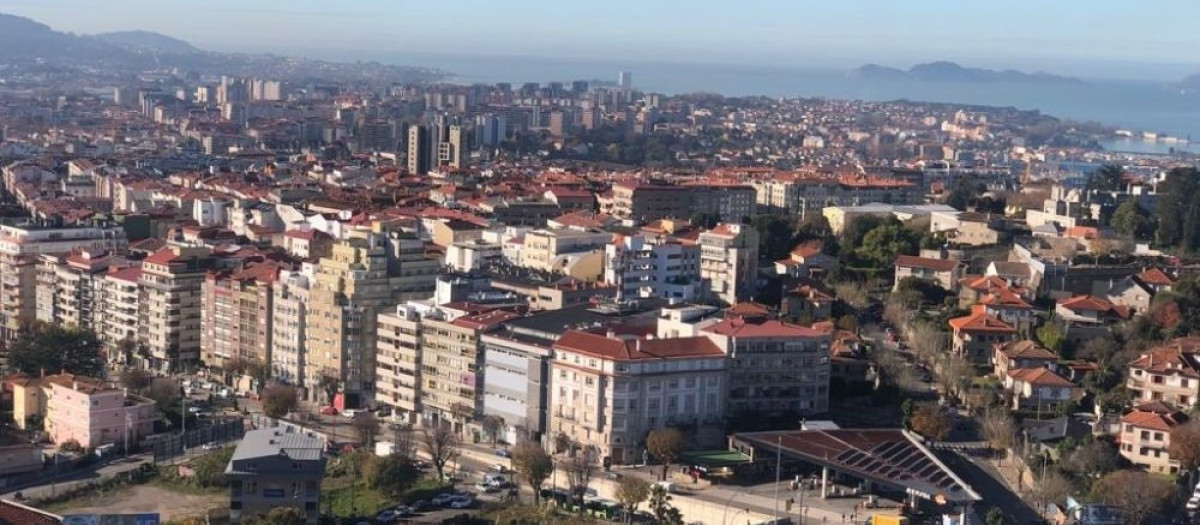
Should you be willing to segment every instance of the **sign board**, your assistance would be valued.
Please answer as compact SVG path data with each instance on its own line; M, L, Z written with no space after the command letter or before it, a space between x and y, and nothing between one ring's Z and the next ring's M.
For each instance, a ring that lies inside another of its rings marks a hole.
M86 514L64 515L63 520L64 525L161 525L160 515L157 513L144 513L142 514Z

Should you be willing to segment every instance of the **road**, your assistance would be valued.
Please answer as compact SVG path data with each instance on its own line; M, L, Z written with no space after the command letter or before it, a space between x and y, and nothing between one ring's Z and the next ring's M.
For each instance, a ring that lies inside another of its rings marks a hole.
M143 453L124 458L116 459L96 469L81 469L64 473L50 482L40 485L20 489L0 494L0 498L12 500L18 491L26 498L31 498L35 499L51 495L74 487L83 484L95 482L137 469L141 464L149 462L152 458L150 453Z
M1021 524L1036 523L1040 518L1035 510L1017 494L1007 486L999 472L985 460L955 452L939 451L938 456L978 493L983 496L983 501L976 506L977 513L983 517L991 507L999 507L1009 518L1008 522Z

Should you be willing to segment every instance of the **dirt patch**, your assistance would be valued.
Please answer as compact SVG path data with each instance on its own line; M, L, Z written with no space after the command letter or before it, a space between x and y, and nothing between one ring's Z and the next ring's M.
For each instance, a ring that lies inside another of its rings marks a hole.
M74 506L56 509L60 514L101 514L158 513L164 523L188 517L203 517L209 509L228 509L228 495L206 495L184 494L153 485L136 485L103 497L101 501L93 500L80 501L87 507Z

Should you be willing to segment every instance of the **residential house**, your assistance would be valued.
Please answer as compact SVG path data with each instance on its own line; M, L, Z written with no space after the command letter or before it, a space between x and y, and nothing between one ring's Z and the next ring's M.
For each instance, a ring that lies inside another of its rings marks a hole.
M1005 387L1011 397L1010 408L1014 410L1034 410L1040 413L1049 413L1062 409L1082 397L1082 389L1067 379L1046 368L1010 370L1005 377Z
M1172 431L1189 420L1185 412L1167 403L1159 401L1152 401L1137 405L1121 418L1118 441L1121 455L1135 465L1152 473L1174 475L1180 472L1180 462L1170 458L1170 447Z
M959 283L963 275L963 267L960 261L949 259L940 259L903 255L899 255L895 262L895 282L893 290L898 290L900 284L905 278L912 277L930 282L950 292L957 292Z
M107 444L123 445L136 443L153 432L154 423L159 417L155 403L151 400L128 393L123 389L112 387L99 380L70 374L59 374L46 377L41 383L45 393L45 429L51 441L60 445L69 441L74 441L84 448L93 448Z
M1051 368L1059 359L1058 355L1030 340L1019 340L996 344L993 359L993 373L999 378L1005 378L1010 371L1022 369Z
M225 477L229 480L230 500L230 522L235 525L248 517L264 514L277 507L293 507L303 513L305 525L314 525L319 522L321 484L325 471L325 440L316 434L298 431L289 426L248 431L236 448L225 470Z
M1172 340L1149 349L1128 365L1126 388L1134 402L1161 401L1182 407L1191 407L1200 400L1200 343L1200 337L1189 337Z
M976 305L969 315L948 320L952 331L952 349L956 354L964 356L976 363L986 363L991 356L995 344L1008 342L1016 337L1017 331L1013 326L988 313L984 305Z
M790 252L789 257L775 262L776 274L797 278L822 276L833 270L837 263L837 259L823 252L823 244L819 241L810 241L797 246Z
M1110 336L1109 324L1130 319L1131 313L1128 307L1115 305L1107 300L1089 295L1082 295L1059 300L1056 305L1055 312L1058 320L1063 323L1066 339L1076 345L1080 345L1094 338Z

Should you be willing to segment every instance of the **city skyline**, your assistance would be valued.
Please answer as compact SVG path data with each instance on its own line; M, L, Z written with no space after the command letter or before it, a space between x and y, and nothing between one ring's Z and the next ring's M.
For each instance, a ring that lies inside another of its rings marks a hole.
M1161 2L1165 8L1152 11L1126 2L1061 2L1048 5L1027 0L991 5L964 4L940 0L898 6L875 1L812 5L765 1L739 6L738 12L727 12L713 1L689 2L686 10L660 1L642 5L626 0L611 1L605 12L630 14L599 16L573 4L516 4L498 12L482 0L468 0L447 6L412 3L397 5L369 2L332 7L310 0L256 2L253 8L228 0L216 0L200 11L176 2L137 0L99 5L81 0L15 0L4 11L33 18L58 29L83 34L136 29L155 31L216 51L271 52L348 59L378 59L399 62L413 53L470 56L526 56L581 59L729 63L850 68L869 61L904 67L917 63L947 58L980 66L1048 70L1072 75L1169 78L1198 68L1193 50L1200 48L1200 38L1186 24L1200 14L1200 6L1180 1ZM593 23L595 15L611 23Z

